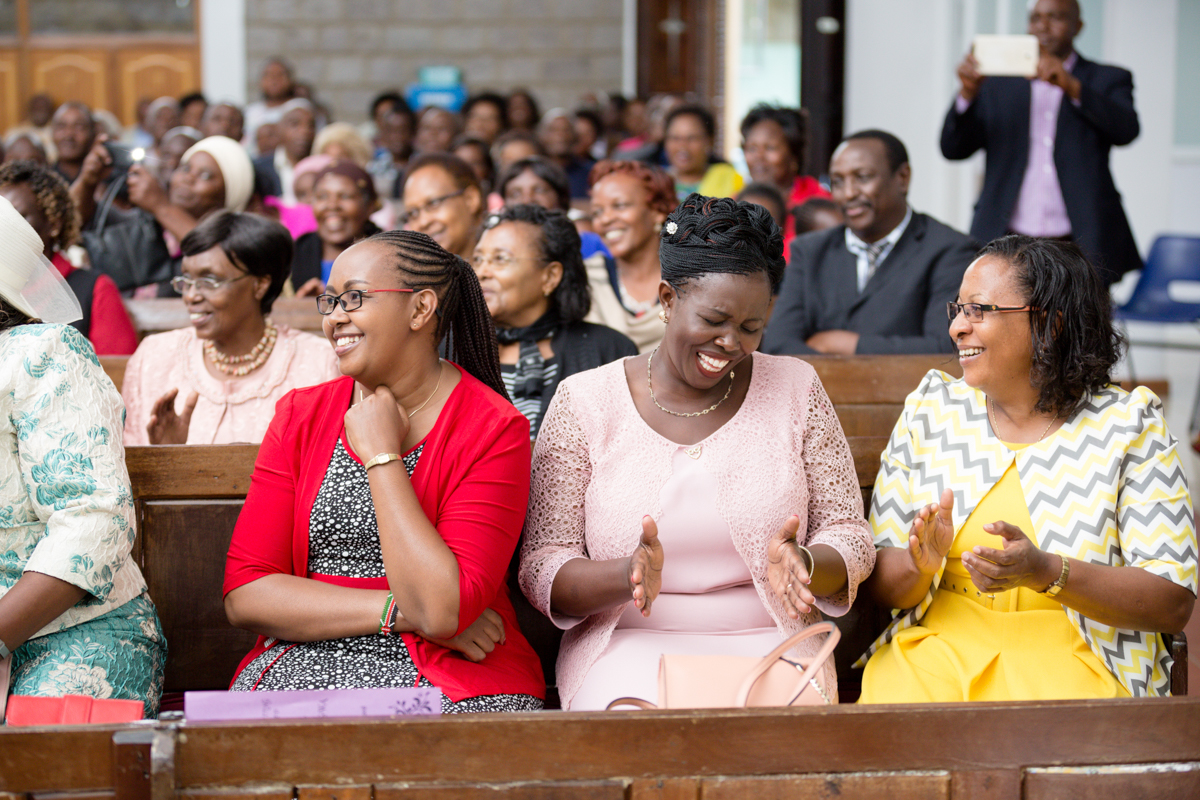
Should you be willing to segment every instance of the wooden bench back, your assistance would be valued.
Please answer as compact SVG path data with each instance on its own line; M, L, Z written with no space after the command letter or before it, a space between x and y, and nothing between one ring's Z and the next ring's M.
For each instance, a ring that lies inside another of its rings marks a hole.
M180 298L153 298L149 299L126 299L125 304L139 337L190 326L188 311ZM300 330L321 334L321 317L316 310L315 301L312 297L294 298L279 298L275 301L270 315L273 321Z

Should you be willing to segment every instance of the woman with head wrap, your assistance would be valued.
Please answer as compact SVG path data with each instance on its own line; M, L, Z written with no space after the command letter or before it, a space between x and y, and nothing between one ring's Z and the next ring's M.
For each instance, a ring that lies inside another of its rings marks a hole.
M327 155L314 155L303 159L296 164L293 173L293 186L296 197L295 204L285 204L280 196L266 195L261 198L267 214L273 218L277 215L278 221L286 227L294 240L317 230L317 222L312 208L313 190L317 176L337 160Z
M50 168L32 161L18 161L0 166L0 195L9 200L42 239L44 247L43 253L60 273L81 303L82 317L72 324L90 340L98 355L130 355L137 346L137 334L115 285L108 276L94 269L78 269L65 257L65 251L79 239L79 216L72 202L66 181Z
M268 315L289 274L293 245L283 226L259 216L222 211L206 219L183 239L181 274L171 281L187 307L192 326L146 337L127 364L122 391L127 406L125 444L211 444L261 441L274 410L275 402L292 389L332 379L337 373L334 356L326 341L272 322Z
M370 219L370 215L378 209L378 201L372 177L362 167L347 161L339 161L318 172L313 185L312 206L318 229L297 239L290 280L297 296L315 297L324 291L334 260L354 243L381 231Z
M167 645L143 578L132 556L134 512L121 438L122 401L85 338L68 323L80 318L80 305L43 253L44 241L6 199L0 198L0 438L0 475L0 552L7 554L0 562L0 682L14 695L55 696L74 694L141 701L147 717L157 714Z
M762 656L805 625L846 612L875 561L851 455L833 408L812 367L802 361L757 354L773 290L783 276L782 235L767 211L759 206L692 194L669 216L662 232L660 303L666 331L654 351L573 376L558 386L534 448L532 485L520 565L520 586L530 601L566 632L558 657L557 680L564 710L602 709L622 695L655 699L659 658L665 653ZM836 677L828 663L814 689L836 703ZM813 654L819 642L808 640L797 647L800 656Z
M160 283L160 294L172 295L168 282L179 272L178 243L209 213L222 208L237 212L244 211L254 191L254 167L243 147L228 137L210 136L191 146L183 155L179 168L172 173L166 189L140 161L129 167L126 181L115 181L109 192L115 194L121 183L128 184L129 197L136 209L125 214L109 207L107 196L98 209L94 200L95 187L113 160L102 141L92 148L71 191L84 220L84 244L94 267L110 275L122 291L153 283Z

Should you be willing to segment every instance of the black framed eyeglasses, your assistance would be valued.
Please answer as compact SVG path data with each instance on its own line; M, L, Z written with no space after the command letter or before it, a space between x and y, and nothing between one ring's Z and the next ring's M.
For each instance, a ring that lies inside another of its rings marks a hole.
M361 308L364 296L375 293L413 293L416 289L406 288L404 289L348 290L338 295L322 294L316 297L317 310L322 315L330 315L340 303L343 311L350 312Z
M406 226L412 223L424 213L437 210L441 205L447 201L465 194L465 188L453 193L430 199L422 205L406 211L398 216L397 221L401 226Z
M948 318L952 323L961 311L969 322L975 323L983 321L985 312L1012 313L1017 312L1039 310L1029 305L1018 307L1003 307L992 304L986 304L970 303L962 304L954 302L947 302L947 309Z

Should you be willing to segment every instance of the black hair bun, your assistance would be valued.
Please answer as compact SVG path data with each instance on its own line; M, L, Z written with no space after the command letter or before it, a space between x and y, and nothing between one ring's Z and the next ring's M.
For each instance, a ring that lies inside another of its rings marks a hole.
M663 229L663 244L692 248L701 247L748 256L762 263L783 265L783 240L782 233L768 210L761 206L728 198L713 198L694 193L686 198L668 217Z

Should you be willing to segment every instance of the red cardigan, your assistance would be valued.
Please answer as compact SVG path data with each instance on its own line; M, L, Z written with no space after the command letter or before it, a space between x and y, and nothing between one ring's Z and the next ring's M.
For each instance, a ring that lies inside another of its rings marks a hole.
M460 574L459 633L490 606L504 618L507 640L478 664L409 632L402 634L418 670L453 701L475 696L516 693L544 697L545 685L538 658L519 630L504 578L524 524L530 481L529 423L508 401L460 368L461 377L425 441L425 447L411 480L423 510L457 558ZM351 579L309 575L307 571L310 515L338 439L361 464L344 437L344 415L351 402L354 380L346 376L328 383L291 391L278 402L275 415L260 447L247 498L233 534L226 565L224 593L271 574L289 574L364 588L388 589L387 579ZM239 666L239 672L265 649L263 636Z

